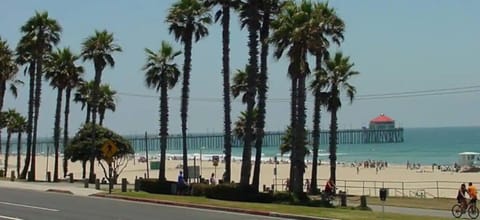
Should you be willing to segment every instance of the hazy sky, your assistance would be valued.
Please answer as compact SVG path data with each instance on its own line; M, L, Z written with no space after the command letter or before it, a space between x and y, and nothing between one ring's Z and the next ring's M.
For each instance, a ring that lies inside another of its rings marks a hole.
M478 126L480 122L478 115L480 107L478 96L480 89L480 77L478 73L480 28L479 1L469 0L464 1L414 0L402 1L364 0L360 1L329 1L346 23L345 40L340 48L332 48L332 51L341 50L355 63L355 69L362 73L351 81L357 88L358 99L351 105L345 100L339 115L339 128L359 128L368 124L369 120L383 112L395 119L399 126L408 127ZM159 49L162 40L174 42L164 21L168 9L174 0L106 1L90 0L78 1L42 0L3 0L0 16L0 36L8 41L11 47L15 46L21 36L19 28L37 10L46 10L52 18L57 19L63 28L60 47L68 46L78 53L82 41L97 29L106 29L114 34L116 41L125 51L114 55L116 62L115 69L108 68L103 72L102 82L108 83L119 93L116 113L106 113L105 125L122 134L158 133L159 123L158 108L159 104L158 93L145 87L144 74L140 69L145 62L144 48ZM218 23L210 26L210 35L193 46L191 82L191 94L188 123L189 133L220 132L223 127L221 60L221 28ZM286 75L287 59L276 60L270 57L269 70L269 83L266 130L283 130L289 122L289 100L290 83ZM39 125L39 137L52 136L56 92L44 80ZM238 19L235 15L231 22L231 67L233 71L244 66L247 61L247 42L246 31L240 31ZM170 94L170 133L180 133L179 99L181 83ZM18 99L14 100L10 94L6 95L4 109L15 108L25 115L27 111L28 83L20 91ZM394 98L367 98L373 94L398 93L433 89L435 95ZM80 111L80 105L71 103L70 134L75 133L85 118L85 112ZM236 99L233 104L232 118L236 119L244 107ZM93 79L93 64L78 62L86 68L86 79ZM328 114L322 114L322 128L328 127L329 120ZM307 121L311 128L312 113L309 109ZM181 55L176 61L180 67L184 64ZM310 95L307 109L313 108ZM175 42L176 49L181 50L182 46ZM127 94L140 94L146 97L131 96ZM451 88L467 88L471 89L444 90ZM28 82L22 73L20 78Z

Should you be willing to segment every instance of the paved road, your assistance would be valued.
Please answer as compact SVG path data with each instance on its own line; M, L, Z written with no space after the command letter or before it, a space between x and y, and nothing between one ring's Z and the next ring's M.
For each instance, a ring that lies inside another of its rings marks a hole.
M234 220L279 219L266 217L206 210L194 209L170 206L123 201L109 199L95 198L47 192L41 192L28 190L0 188L0 220L26 220L30 219L39 220L65 219L72 220L80 219L101 220L155 219L186 220L200 219L217 220L231 219Z

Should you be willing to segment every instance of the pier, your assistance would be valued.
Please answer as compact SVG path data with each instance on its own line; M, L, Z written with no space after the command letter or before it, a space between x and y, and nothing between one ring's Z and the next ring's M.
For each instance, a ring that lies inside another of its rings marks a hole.
M404 141L403 134L403 128L383 129L372 129L365 128L361 129L338 130L338 144L363 144L386 143L399 143ZM191 134L187 135L187 145L189 149L193 150L202 148L208 150L224 149L224 140L223 133L208 133L206 134ZM124 135L125 138L130 141L136 151L144 151L147 144L149 151L159 151L160 143L160 139L158 135L149 135L146 139L144 135ZM280 147L284 133L285 132L279 131L273 132L265 132L263 143L263 147ZM52 154L54 150L53 140L49 138L42 138L37 141L37 153L46 154ZM170 135L167 140L168 145L167 150L182 150L182 135ZM328 145L329 137L329 131L321 131L320 140L320 145ZM232 148L238 148L243 147L243 141L233 136L232 137ZM307 141L311 146L312 140L312 134L309 130ZM12 151L16 149L16 143L12 140L11 147ZM26 141L22 141L22 146L23 152L26 148ZM60 146L61 151L63 151L63 146ZM6 143L2 143L4 149Z

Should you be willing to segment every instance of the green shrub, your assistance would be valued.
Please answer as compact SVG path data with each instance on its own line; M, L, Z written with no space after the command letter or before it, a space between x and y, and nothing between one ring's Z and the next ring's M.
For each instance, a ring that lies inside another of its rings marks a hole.
M257 192L251 187L243 187L239 185L235 184L220 184L206 189L205 194L207 198L217 199L222 200L237 201L252 202L271 203L273 200L273 195L269 193L265 193Z
M176 186L176 182L170 181L160 181L157 179L139 179L139 189L146 192L150 193L163 194L172 194L172 188L171 190L172 184Z
M273 195L273 201L274 203L278 203L289 204L293 202L293 197L291 193L289 192L275 192Z
M205 196L206 192L207 189L212 187L212 186L205 183L195 183L191 184L191 195L194 196Z

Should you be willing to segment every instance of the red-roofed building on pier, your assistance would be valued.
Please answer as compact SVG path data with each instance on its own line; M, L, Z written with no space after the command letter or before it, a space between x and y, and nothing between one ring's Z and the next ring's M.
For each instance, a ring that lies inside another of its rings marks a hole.
M377 117L371 120L369 125L369 129L379 130L390 129L394 129L395 127L395 121L391 118L387 116L382 113Z

